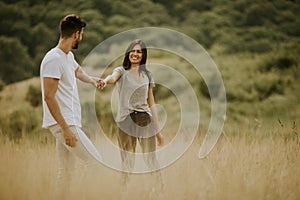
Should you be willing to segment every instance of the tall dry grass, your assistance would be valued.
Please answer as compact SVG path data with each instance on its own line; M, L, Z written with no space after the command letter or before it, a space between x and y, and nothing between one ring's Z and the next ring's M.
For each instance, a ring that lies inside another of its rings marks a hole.
M214 200L251 199L260 200L295 200L300 199L300 142L297 130L278 126L277 128L252 130L244 128L241 130L237 127L225 131L212 153L205 160L199 160L197 156L203 135L199 136L185 154L171 166L161 170L165 184L165 191L155 199L168 200L191 200L195 199ZM55 144L41 144L25 140L17 144L6 140L2 137L0 148L0 199L5 200L19 199L26 200L45 200L52 199L55 185L56 167ZM93 176L88 179L88 184L82 184L79 180L82 170L79 162L77 171L74 175L70 199L81 199L82 190L88 191L86 199L102 199L106 200L120 199L121 194L120 179L120 173L104 166L99 166ZM154 178L151 174L142 174L140 175L132 175L125 197L132 200L150 199L151 186L155 183Z

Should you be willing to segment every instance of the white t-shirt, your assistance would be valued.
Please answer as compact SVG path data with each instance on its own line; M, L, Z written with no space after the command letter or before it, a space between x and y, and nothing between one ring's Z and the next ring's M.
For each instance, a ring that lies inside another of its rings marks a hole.
M40 71L41 86L42 90L43 110L43 122L42 126L45 128L58 123L55 120L52 116L44 99L44 95L43 78L46 77L52 78L59 79L58 88L56 94L56 99L62 114L65 120L68 125L75 125L81 127L81 110L76 80L75 71L79 65L76 61L72 52L65 54L62 50L57 47L55 47L47 53L42 61Z

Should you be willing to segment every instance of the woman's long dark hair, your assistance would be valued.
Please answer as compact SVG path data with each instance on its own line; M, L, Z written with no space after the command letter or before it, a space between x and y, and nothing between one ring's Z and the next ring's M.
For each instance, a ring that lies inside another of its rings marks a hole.
M141 47L142 53L142 57L141 62L139 68L139 72L144 71L148 77L149 78L148 70L146 68L147 53L147 49L145 44L142 40L138 39L132 41L128 47L125 53L124 59L123 62L123 66L125 70L128 70L130 68L131 64L129 57L130 52L131 52L136 45L140 45Z

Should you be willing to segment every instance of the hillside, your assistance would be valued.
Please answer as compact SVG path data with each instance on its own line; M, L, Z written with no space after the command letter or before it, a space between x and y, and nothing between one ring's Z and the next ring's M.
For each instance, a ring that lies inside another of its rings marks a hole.
M0 0L0 187L0 199L22 199L26 200L39 199L54 199L57 164L55 138L48 130L42 128L42 112L39 68L42 58L49 49L56 45L59 35L58 24L63 15L73 13L78 14L87 21L83 39L78 50L74 51L75 58L90 75L103 77L112 72L114 68L121 65L124 52L130 40L137 38L146 39L148 48L147 69L151 71L156 84L153 90L165 144L156 150L161 168L157 171L149 173L145 171L131 174L126 190L122 187L121 170L109 164L108 160L121 163L120 153L117 147L118 139L117 128L113 115L118 105L113 84L102 90L98 90L87 84L78 83L80 98L82 106L82 123L84 131L103 157L103 163L95 169L88 170L79 161L73 171L68 198L81 200L84 192L86 199L150 199L163 200L186 199L224 200L241 199L245 200L262 199L270 199L300 200L300 136L300 0L274 0L270 1L250 0L89 0ZM163 28L183 35L190 40L184 40L169 33L148 31L126 37L116 37L140 28L148 29ZM136 152L137 158L135 162L136 167L144 166L146 159L141 156L142 149L139 143ZM157 182L154 177L158 172L162 173L162 178L165 187L163 191L156 190ZM203 149L209 150L208 146L214 149L203 159L199 154ZM215 123L211 123L211 112L219 114ZM82 174L92 172L91 176L84 178L87 182L83 183ZM226 117L221 111L226 101ZM226 119L223 129L214 129L221 124ZM211 143L216 136L221 133L216 143ZM212 104L218 102L217 107L212 111ZM223 97L223 83L227 99ZM199 122L199 127L190 126ZM166 47L154 49L156 45ZM184 143L189 145L183 150ZM200 44L201 52L197 51ZM196 65L205 70L199 70ZM99 46L103 48L94 50Z
M138 1L122 0L111 1L107 0L80 0L75 2L70 0L42 0L38 1L32 0L1 0L0 5L0 15L1 19L0 26L0 83L8 84L37 76L39 72L39 64L46 51L55 45L59 35L58 24L63 15L74 13L78 14L86 20L88 25L85 30L84 39L76 55L80 63L94 47L115 34L135 28L146 27L165 27L186 34L202 45L208 50L212 50L217 46L221 46L220 53L231 55L242 53L262 54L277 51L281 45L299 44L300 40L300 5L298 1L286 0L261 1L257 0L215 1L199 0L195 1L187 0L162 1L152 0L142 0Z
M237 54L233 56L219 54L215 48L211 54L219 69L222 75L225 87L227 100L227 105L225 129L234 126L247 126L251 127L280 125L280 123L288 124L299 123L300 114L299 93L300 88L299 69L298 65L285 66L281 68L278 64L284 58L293 60L290 56L285 57L282 55L275 57L271 54L254 55L250 54ZM40 103L41 98L40 93L40 85L39 78L37 77L7 85L0 92L0 116L1 132L7 135L14 134L21 135L26 129L31 135L42 131L41 126L42 109ZM202 78L193 71L191 65L183 59L177 56L170 54L161 55L152 52L148 63L159 63L170 66L189 80L193 90L197 96L201 114L200 126L200 130L205 130L208 126L210 119L210 98L205 83ZM162 106L166 113L168 118L166 126L167 133L172 132L177 127L173 125L180 122L180 114L181 110L177 97L170 93L169 89L157 85L154 89L156 102ZM104 90L100 90L96 91L94 101L98 119L104 130L111 134L114 129L115 124L112 117L111 98L113 86L109 86ZM80 90L83 109L82 110L84 127L88 123L90 108L86 99L92 99L85 97L85 91L80 84ZM119 65L119 61L111 66L108 71ZM30 104L35 100L39 100L37 105ZM168 80L172 81L180 87L182 85L174 80ZM263 69L267 66L271 66L269 70ZM149 70L153 72L156 70L150 67ZM168 77L168 73L160 76ZM30 87L35 89L30 93ZM32 99L28 99L28 92Z
M7 116L14 112L14 111L19 110L25 109L30 107L30 103L26 100L26 96L30 86L40 87L40 81L39 77L35 77L26 80L15 83L5 86L1 92L0 93L0 99L1 115L3 116ZM39 96L35 97L38 98L42 98Z
M226 1L192 1L188 0L162 1L151 0L131 1L115 0L117 1L97 0L74 1L66 0L61 1L3 0L0 4L0 18L7 19L0 22L0 73L0 110L1 133L23 135L18 132L41 132L41 113L39 83L38 78L31 78L38 76L41 59L48 50L57 44L58 32L57 25L62 16L71 13L76 13L83 17L88 23L84 33L84 39L75 53L77 59L81 64L94 47L120 32L142 27L158 27L167 28L185 34L207 50L220 71L226 91L227 109L226 126L234 124L248 126L274 125L282 122L298 124L299 117L300 57L300 20L299 13L300 5L298 1L286 1L278 0L270 1L248 0ZM202 131L206 129L210 120L210 95L207 88L207 84L185 58L163 52L150 52L149 61L169 66L184 77L191 86L196 95L201 112L200 126ZM158 85L154 91L157 102L165 108L167 112L170 126L178 122L180 107L176 98L168 88ZM111 133L113 123L110 102L112 87L104 91L97 91L95 102L98 120L110 124L107 128ZM184 92L186 88L182 88L181 82L174 79L168 79L168 73L155 73ZM83 94L83 119L88 119L90 108ZM104 50L108 52L120 52L120 41ZM168 35L162 40L156 35L149 35L158 43L168 41ZM111 68L120 65L120 58L108 64ZM99 61L105 63L108 58ZM97 68L95 74L100 73ZM214 82L214 76L210 81ZM140 9L135 8L140 5Z

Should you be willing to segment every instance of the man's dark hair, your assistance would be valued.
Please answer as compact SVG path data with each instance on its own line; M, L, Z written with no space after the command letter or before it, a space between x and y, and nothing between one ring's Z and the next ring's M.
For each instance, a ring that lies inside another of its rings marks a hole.
M60 33L62 38L64 38L71 37L74 32L80 31L86 26L86 22L78 16L73 14L72 14L65 16L60 22Z

